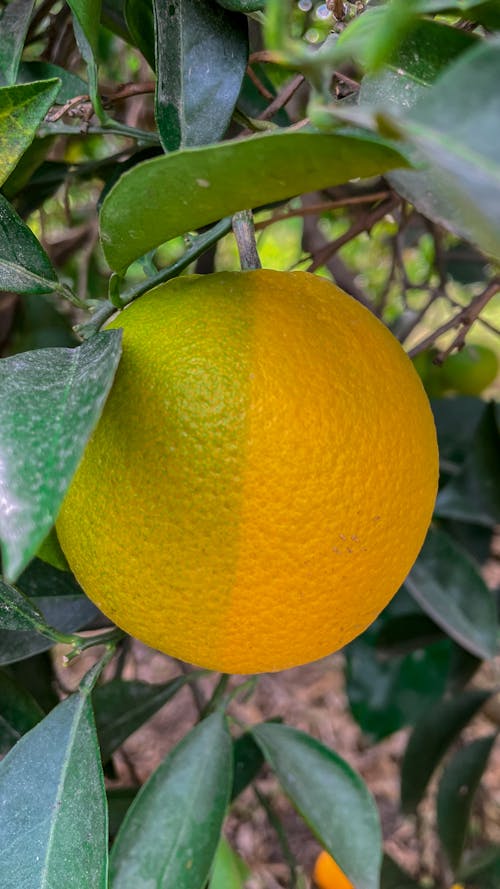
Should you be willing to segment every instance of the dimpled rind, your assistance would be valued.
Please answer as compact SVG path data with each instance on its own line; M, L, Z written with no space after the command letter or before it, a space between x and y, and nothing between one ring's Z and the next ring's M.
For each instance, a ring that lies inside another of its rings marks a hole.
M108 325L123 330L123 356L111 394L65 500L56 528L70 566L90 598L123 629L155 648L192 663L223 672L252 673L278 670L315 660L344 646L371 623L402 584L422 545L431 517L437 488L438 456L433 417L420 380L399 343L371 313L329 282L312 275L261 270L181 277L144 295Z

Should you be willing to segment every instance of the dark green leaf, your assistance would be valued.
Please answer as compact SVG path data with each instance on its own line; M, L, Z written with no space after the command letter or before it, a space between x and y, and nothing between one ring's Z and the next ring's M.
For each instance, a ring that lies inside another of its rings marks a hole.
M10 0L4 11L0 20L0 74L6 84L15 84L19 64L35 0Z
M450 277L462 284L473 284L486 281L488 277L488 264L487 260L483 254L471 245L465 242L461 242L447 249L443 255L443 262L446 274Z
M3 889L34 889L51 886L67 889L107 889L107 826L104 785L92 712L87 693L81 692L68 698L20 740L0 764L0 797L3 801L0 816L0 832L2 839L0 858L0 884Z
M128 810L138 791L138 787L119 787L117 788L109 788L107 791L108 807L109 825L109 834L112 841L117 834Z
M458 12L469 19L481 23L487 27L491 28L500 27L500 11L497 0L418 0L416 7L417 11L421 13Z
M203 889L207 880L218 843L222 824L228 804L232 778L232 759L231 740L222 713L214 713L191 730L166 758L143 787L130 807L113 846L110 867L110 889L137 889L142 885L151 885L158 889Z
M491 546L494 533L494 529L479 525L475 525L449 519L451 520L439 520L439 526L451 536L458 545L464 549L475 561L478 565L482 566L490 558L491 552Z
M153 0L155 20L157 86L156 91L156 118L162 143L166 151L174 151L182 147L202 145L218 141L226 131L240 90L248 59L248 36L246 19L242 16L222 9L210 0Z
M61 86L56 99L57 105L62 105L76 96L88 94L88 85L84 80L74 73L59 66L46 61L27 61L20 64L17 81L20 83L29 83L35 80L44 80L52 78L58 78L61 82Z
M420 889L420 884L411 878L407 873L403 871L395 861L387 855L383 856L380 889Z
M318 839L358 889L378 889L382 853L380 827L376 807L364 783L345 761L332 751L305 733L284 725L269 723L256 726L252 731L269 764L275 772L283 788ZM349 818L344 817L349 811Z
M500 522L500 462L498 458L500 451L500 436L496 423L493 404L489 404L484 412L460 474L453 477L439 493L436 505L436 514L440 517L451 518L492 528Z
M133 41L126 23L124 12L124 4L123 0L102 0L101 17L101 21L102 25L118 36L127 43L132 44ZM154 38L151 44L153 47Z
M431 404L437 432L440 460L453 465L454 473L465 460L471 448L475 434L486 408L485 402L478 398L463 396L457 397L432 399Z
M2 185L16 165L21 156L31 143L35 135L38 126L55 100L60 88L60 80L54 79L32 83L0 88L0 185Z
M444 633L426 614L416 613L397 616L384 622L376 638L376 647L383 654L387 655L396 654L406 654L424 648L430 644L443 638Z
M490 754L497 735L478 738L456 752L445 768L440 781L437 798L437 819L439 836L454 871L459 867L463 852L473 799L487 765Z
M11 676L3 670L0 670L0 755L5 753L18 741L20 737L36 725L44 716L43 711L31 694Z
M191 677L183 675L164 684L156 685L138 681L128 681L117 679L96 688L93 695L94 710L97 730L103 761L106 762L114 751L134 732L150 718L185 685Z
M472 560L444 531L431 528L418 558L405 583L409 592L422 608L447 634L471 653L486 659L495 655L497 648L497 621L495 605L492 595Z
M77 345L79 341L71 329L71 319L68 314L60 311L54 300L50 296L25 294L17 304L8 347L9 355L41 348L45 348Z
M375 741L379 740L407 725L412 724L444 693L452 656L451 641L444 640L403 656L389 658L382 656L377 647L377 633L384 624L381 620L345 649L347 663L346 678L346 688L350 708L362 731Z
M152 69L155 70L155 54L154 50L155 44L154 17L152 4L152 0L125 0L124 7L124 13L126 22L130 33L135 45L139 48Z
M288 198L296 194L338 184L355 177L371 176L395 166L405 166L405 159L390 145L366 135L325 135L302 132L266 134L212 146L184 150L144 162L123 175L106 197L101 209L101 233L106 259L115 272L123 272L130 263L160 244L188 230L193 230L245 208L252 208Z
M500 884L500 846L491 846L480 850L469 858L461 867L458 876L458 878L468 885L473 881L474 889L497 889Z
M7 630L41 630L45 625L45 621L43 615L30 600L17 589L0 578L0 629Z
M121 352L121 331L102 332L75 349L49 349L30 352L4 359L0 364L0 422L2 426L0 528L4 574L8 580L15 579L31 559L54 523L67 488L76 469L89 437L98 420L112 383Z
M234 851L228 842L225 837L221 837L215 856L209 885L209 889L244 889L244 885L250 874L250 873L244 862Z
M47 255L38 240L33 233L20 218L8 201L0 193L0 289L13 292L38 294L52 292L57 286L57 276Z
M93 106L100 120L104 120L106 116L103 109L99 91L97 57L100 21L101 17L101 0L67 0L73 14L73 26L76 40L81 54L87 66L89 85L89 91Z
M100 613L85 595L70 573L60 571L35 558L18 580L17 586L30 598L32 605L43 613L46 622L63 632L72 632L85 626ZM52 641L34 632L0 631L0 664L13 663L44 651L53 645Z
M216 0L223 8L237 12L248 13L265 9L266 0Z
M8 197L16 196L16 207L20 215L25 218L43 204L45 200L53 195L66 179L70 165L59 161L47 161L40 163L37 158L37 166L29 177L29 188L24 187L26 183L21 184L22 191L20 195L16 190L19 184L16 180L16 175L13 175L15 186L12 191L10 190L11 178L8 183L9 187ZM14 174L18 172L17 167ZM47 141L43 139L38 141Z
M491 695L491 690L474 690L465 692L455 698L439 702L428 709L415 726L408 743L403 761L401 775L401 799L403 811L413 813L422 799L433 772L448 749L461 731L475 715Z
M231 799L235 799L256 777L264 762L264 758L261 749L256 743L250 732L245 732L234 741L233 746L233 785L231 795Z
M55 690L55 680L52 662L49 654L45 652L10 665L7 672L19 683L30 692L41 708L46 714L60 702ZM1 637L0 639L0 650L1 648Z

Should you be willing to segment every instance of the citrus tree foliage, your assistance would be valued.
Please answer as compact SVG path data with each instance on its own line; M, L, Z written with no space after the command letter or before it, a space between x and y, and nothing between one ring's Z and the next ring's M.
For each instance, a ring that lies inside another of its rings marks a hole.
M119 332L99 330L115 311L189 268L198 272L237 267L230 226L233 213L254 210L263 265L317 271L333 279L385 321L412 356L432 401L439 441L441 477L433 525L405 585L375 623L346 649L346 686L352 713L372 742L411 725L401 776L401 811L415 814L434 775L439 777L435 802L442 852L433 864L436 882L488 889L500 881L500 850L471 841L469 827L474 798L496 740L495 731L460 743L461 733L489 702L494 688L466 688L482 662L498 654L498 600L483 578L500 512L500 410L492 400L500 284L500 16L498 0L366 0L362 2L255 0L9 0L0 16L0 477L0 751L0 885L5 889L57 887L192 889L242 889L250 871L220 833L233 800L252 785L282 844L292 888L306 885L275 810L254 783L266 763L319 842L337 860L357 889L417 887L425 872L408 874L383 853L377 806L363 781L335 751L279 721L244 727L231 721L231 692L223 675L199 709L199 719L141 788L105 788L104 776L113 776L113 755L128 737L188 684L200 703L198 670L159 685L123 678L129 640L110 627L72 577L50 528L112 386L121 351ZM70 695L55 679L47 653L55 643L65 643L70 659L101 645L78 689Z

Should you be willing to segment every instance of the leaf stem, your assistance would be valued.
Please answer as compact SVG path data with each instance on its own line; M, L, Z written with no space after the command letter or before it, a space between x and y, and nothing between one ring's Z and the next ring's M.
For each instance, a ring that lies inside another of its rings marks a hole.
M125 306L153 288L177 276L197 258L231 230L231 217L223 219L207 231L197 236L181 258L171 265L160 270L155 274L134 285L120 295L120 302ZM116 305L107 300L99 304L91 319L75 327L76 332L85 339L91 338L100 328L116 311Z
M241 268L245 270L260 269L261 265L255 238L255 230L253 220L253 215L251 210L244 210L235 213L232 219L232 226L239 252Z

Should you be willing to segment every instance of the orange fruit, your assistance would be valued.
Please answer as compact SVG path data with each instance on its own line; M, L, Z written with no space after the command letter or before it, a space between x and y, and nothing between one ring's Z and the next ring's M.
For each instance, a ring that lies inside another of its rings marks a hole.
M330 854L323 850L317 857L313 873L313 878L319 889L354 889L353 885Z
M178 278L149 292L125 309L109 326L123 329L123 356L109 400L66 497L56 528L68 562L89 597L118 625L151 646L194 664L226 672L253 673L295 666L327 655L363 632L398 589L417 556L430 521L437 486L438 460L433 418L420 379L398 342L370 312L326 280L309 274L260 270Z

